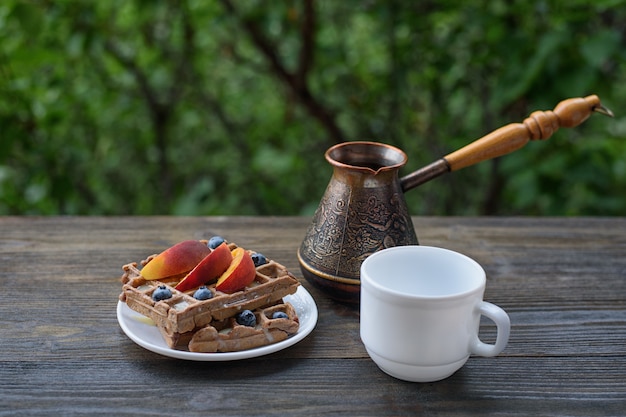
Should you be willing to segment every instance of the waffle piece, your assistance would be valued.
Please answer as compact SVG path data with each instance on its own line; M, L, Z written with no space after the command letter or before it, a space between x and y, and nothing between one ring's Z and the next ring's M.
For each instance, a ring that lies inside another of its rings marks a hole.
M223 320L214 321L210 324L194 331L181 334L177 333L173 334L168 333L164 328L158 327L170 347L195 352L211 353L218 352L229 352L246 350L279 342L286 339L297 332L299 328L299 322L295 310L291 304L281 302L272 306L254 310L257 324L254 328L238 324L234 316ZM280 311L287 314L287 318L272 318L273 314Z
M282 265L271 260L266 264L257 267L255 279L251 284L242 290L231 294L217 291L214 284L206 286L214 294L212 299L200 301L193 298L193 290L181 292L174 288L178 280L171 281L161 280L147 280L142 277L136 263L127 264L123 266L124 273L122 277L123 286L120 298L133 310L152 319L157 325L169 334L186 333L215 321L223 320L232 316L245 309L254 310L280 301L284 296L295 293L300 282ZM166 286L172 293L172 298L156 302L152 300L152 293L161 285ZM142 264L149 262L152 257L148 257Z
M171 333L164 327L157 325L157 327L166 342L170 348L188 349L188 345L195 333L197 331L201 329L201 327L188 332L180 333L177 332ZM209 324L205 326L214 326L218 331L228 327L230 317L220 320L214 320ZM283 304L283 299L266 306L260 308L254 311L255 315L262 310L279 304Z

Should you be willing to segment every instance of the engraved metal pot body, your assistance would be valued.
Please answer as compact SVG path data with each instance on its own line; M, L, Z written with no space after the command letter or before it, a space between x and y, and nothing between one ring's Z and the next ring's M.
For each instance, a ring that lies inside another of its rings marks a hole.
M399 149L389 145L372 142L347 142L331 147L324 155L333 168L333 174L298 252L298 256L302 272L305 278L337 300L353 303L358 302L360 287L360 265L366 257L382 248L419 243L407 208L398 174L399 169L407 162L407 155Z

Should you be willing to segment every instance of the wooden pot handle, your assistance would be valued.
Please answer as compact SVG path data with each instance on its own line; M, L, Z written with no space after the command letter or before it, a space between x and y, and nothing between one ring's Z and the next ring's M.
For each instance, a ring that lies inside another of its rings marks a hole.
M595 94L582 98L572 98L560 102L553 111L535 111L521 123L513 123L502 127L458 150L451 153L444 157L449 166L450 171L455 171L483 161L501 156L517 150L526 145L529 140L544 140L549 138L561 127L571 128L583 123L594 111L602 113L612 117L612 112L601 105L599 98Z
M530 140L547 139L561 127L571 128L583 123L594 111L612 117L613 113L601 104L599 99L595 94L582 98L572 98L560 102L553 111L535 111L521 123L515 123L504 126L450 154L401 178L400 180L403 191L411 189L449 171L455 171L489 159L494 158L510 153L523 147Z

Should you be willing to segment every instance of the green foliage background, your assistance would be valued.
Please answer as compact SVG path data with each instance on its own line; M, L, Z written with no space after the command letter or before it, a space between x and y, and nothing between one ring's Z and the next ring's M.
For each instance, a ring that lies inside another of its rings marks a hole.
M322 154L328 147L342 140L373 140L396 145L407 153L410 161L401 174L417 169L507 123L520 122L534 110L549 110L565 98L597 94L616 116L613 120L596 115L576 129L560 129L550 140L531 144L513 154L440 177L406 194L411 213L436 215L511 214L534 215L626 215L626 119L623 107L626 97L626 2L622 0L548 0L406 1L394 0L290 1L180 0L36 1L4 0L0 5L0 214L267 214L271 215L312 214L332 174Z

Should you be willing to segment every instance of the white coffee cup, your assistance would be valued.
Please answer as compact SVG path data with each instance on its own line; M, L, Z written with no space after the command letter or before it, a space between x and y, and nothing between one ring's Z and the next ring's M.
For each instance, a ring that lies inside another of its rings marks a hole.
M399 379L416 382L430 382L447 378L463 366L471 354L488 357L497 355L502 352L508 341L510 330L510 321L506 312L496 305L483 301L486 279L485 271L476 261L464 255L447 249L425 246L399 246L378 251L368 257L361 265L360 335L370 357L384 372ZM481 314L491 319L497 326L496 344L488 344L481 341L478 336Z

